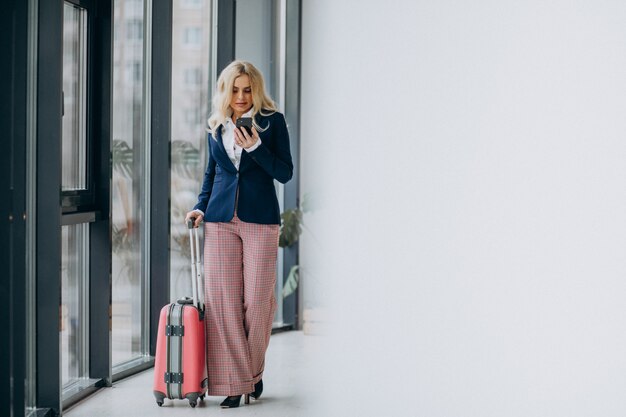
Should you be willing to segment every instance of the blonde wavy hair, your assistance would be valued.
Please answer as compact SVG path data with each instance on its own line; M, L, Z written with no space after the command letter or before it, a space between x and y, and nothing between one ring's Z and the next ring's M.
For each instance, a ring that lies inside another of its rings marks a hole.
M215 129L222 125L226 119L232 115L232 110L230 107L235 79L243 75L248 75L251 88L253 101L252 112L253 124L257 131L265 131L267 127L263 128L257 125L254 117L259 113L264 116L270 115L278 110L276 104L266 92L264 80L260 71L252 64L246 61L237 60L230 63L221 73L218 78L215 92L212 101L212 111L208 121L208 128L210 132L215 132Z

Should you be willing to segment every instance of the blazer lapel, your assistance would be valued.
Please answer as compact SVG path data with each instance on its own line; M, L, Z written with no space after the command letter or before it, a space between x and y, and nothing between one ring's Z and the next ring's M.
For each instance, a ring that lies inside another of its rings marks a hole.
M221 125L216 128L216 141L220 150L224 154L218 158L216 154L213 158L220 162L223 167L229 171L236 173L237 171L236 167L234 166L227 153L224 146L222 136L222 127Z

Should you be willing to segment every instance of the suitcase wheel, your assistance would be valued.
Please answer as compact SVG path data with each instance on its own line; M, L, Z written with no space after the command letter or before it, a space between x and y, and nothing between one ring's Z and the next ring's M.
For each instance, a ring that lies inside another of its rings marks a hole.
M192 408L195 408L197 404L197 402L195 401L191 401L190 399L189 403Z
M164 404L164 400L165 396L162 392L157 391L153 391L153 393L155 397L157 405L160 407Z

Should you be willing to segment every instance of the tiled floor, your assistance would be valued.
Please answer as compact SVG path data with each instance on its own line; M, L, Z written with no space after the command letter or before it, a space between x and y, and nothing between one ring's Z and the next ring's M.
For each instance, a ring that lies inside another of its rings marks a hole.
M306 336L299 330L272 335L266 359L266 368L264 376L264 393L260 400L244 405L243 400L239 409L222 409L218 406L224 397L208 397L194 409L189 406L187 401L178 401L166 400L164 407L158 407L152 394L152 383L153 373L151 369L115 383L112 388L103 389L63 413L66 417L134 417L223 415L232 416L312 417L321 415L313 410L315 402L310 400L312 398L308 375L313 372L321 336Z

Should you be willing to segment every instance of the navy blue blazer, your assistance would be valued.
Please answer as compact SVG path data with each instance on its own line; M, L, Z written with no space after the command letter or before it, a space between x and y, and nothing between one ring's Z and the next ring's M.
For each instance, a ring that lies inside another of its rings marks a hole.
M225 150L222 139L222 125L218 126L213 133L208 135L208 146L209 158L198 202L194 208L204 211L204 222L228 222L232 220L236 209L238 218L245 222L261 224L280 224L280 212L273 180L275 179L284 184L292 178L293 168L288 132L284 117L279 111L267 116L256 115L255 120L260 127L268 129L259 133L261 144L253 152L242 151L238 172ZM237 199L237 189L239 194Z

